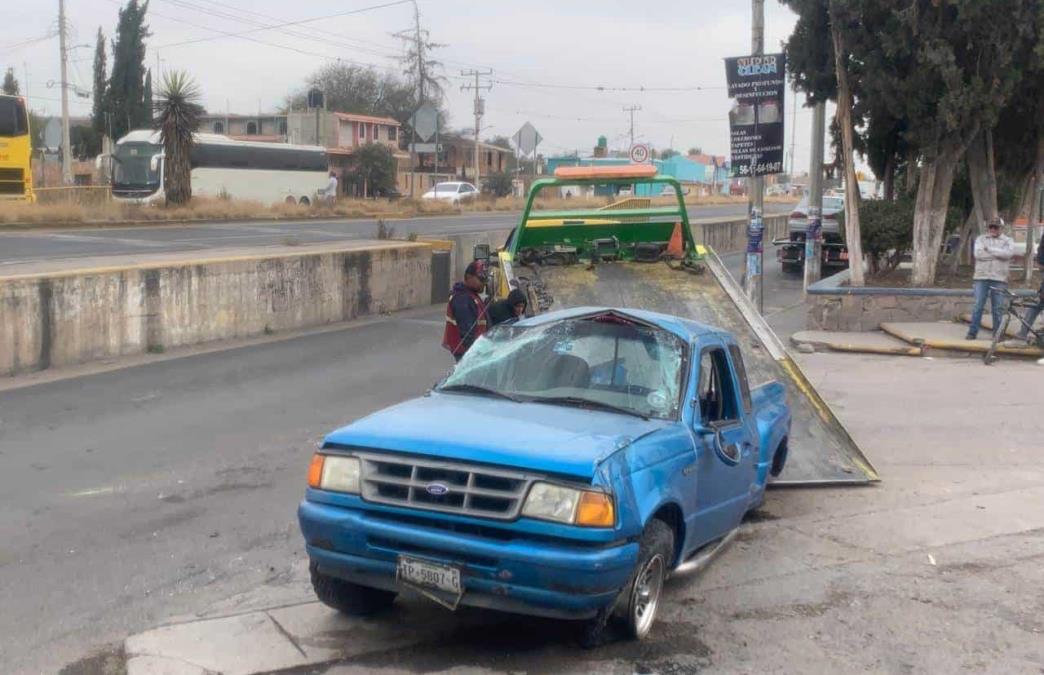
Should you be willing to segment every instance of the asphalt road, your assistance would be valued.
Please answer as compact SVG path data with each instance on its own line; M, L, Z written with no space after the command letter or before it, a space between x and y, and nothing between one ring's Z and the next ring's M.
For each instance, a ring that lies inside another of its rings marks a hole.
M132 633L183 615L237 607L227 599L259 592L271 601L302 575L304 557L294 515L311 451L325 433L368 412L421 393L449 369L450 361L439 345L442 308L430 308L283 340L189 356L0 392L0 635L0 659L6 673L52 672ZM765 311L782 332L800 317L800 281L779 276L778 267L770 263ZM741 255L726 258L727 266L739 273Z
M318 243L357 238L375 238L378 225L374 219L346 219L337 221L269 221L128 227L77 228L0 232L0 275L4 265L22 262L124 254L199 251L216 248L281 244L291 238L300 243ZM460 215L412 218L387 221L399 234L449 234L511 228L517 223L518 213L465 213ZM741 216L746 213L746 204L731 204L690 207L690 218Z

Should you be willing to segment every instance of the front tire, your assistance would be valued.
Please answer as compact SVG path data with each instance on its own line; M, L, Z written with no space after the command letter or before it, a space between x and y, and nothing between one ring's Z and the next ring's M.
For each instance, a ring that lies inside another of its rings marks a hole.
M983 358L985 365L991 365L996 359L996 350L1000 343L1006 339L1007 331L1011 317L1011 313L1006 313L999 328L995 326L990 346Z
M298 203L302 206L306 207L310 205L310 200L307 196L303 196L299 199Z
M317 564L313 562L309 566L312 585L317 598L325 605L347 615L356 616L368 616L391 606L397 594L393 592L363 586L319 572Z
M624 620L627 633L630 638L640 640L646 638L650 632L660 605L663 587L669 570L673 562L675 545L674 531L662 520L654 519L647 525L640 542L639 559L634 576L628 590L628 600Z
M673 564L675 549L675 538L673 529L663 520L655 519L648 523L639 542L638 561L630 581L623 591L615 607L617 617L628 638L636 640L644 640L650 632L660 605L663 587L669 570ZM584 624L580 640L581 646L590 649L603 643L610 616L614 609L611 605Z

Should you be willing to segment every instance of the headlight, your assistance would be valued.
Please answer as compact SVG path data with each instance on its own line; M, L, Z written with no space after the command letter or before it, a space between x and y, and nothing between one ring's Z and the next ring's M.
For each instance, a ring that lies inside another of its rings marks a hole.
M359 459L355 457L317 454L313 456L308 475L308 485L313 488L349 493L359 493L361 468Z
M603 492L576 489L542 482L533 484L522 510L522 515L535 518L590 527L612 527L615 523L615 512L611 497Z

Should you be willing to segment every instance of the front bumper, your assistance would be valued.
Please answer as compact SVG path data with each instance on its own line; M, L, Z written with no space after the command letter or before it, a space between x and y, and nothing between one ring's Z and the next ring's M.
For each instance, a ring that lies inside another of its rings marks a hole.
M561 541L503 528L486 528L498 536L481 536L482 528L472 528L473 533L440 528L465 522L442 516L401 518L395 510L372 509L358 498L347 498L344 506L304 500L297 511L308 555L322 573L374 588L400 590L395 577L397 557L402 554L460 567L464 592L460 604L536 616L576 619L588 618L614 601L629 579L637 560L638 544L632 540L601 544Z

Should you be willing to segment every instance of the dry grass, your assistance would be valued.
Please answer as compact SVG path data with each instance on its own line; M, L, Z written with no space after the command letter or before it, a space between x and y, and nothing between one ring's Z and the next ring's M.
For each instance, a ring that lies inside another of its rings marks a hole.
M341 200L332 205L319 205L305 206L285 204L267 205L252 201L198 198L186 207L171 208L110 203L90 206L75 204L42 204L0 203L0 225L29 228L56 225L68 226L148 222L223 221L248 220L274 220L328 218L406 217L424 215L452 214L458 211L448 204L416 200L403 200L395 202L368 200Z

